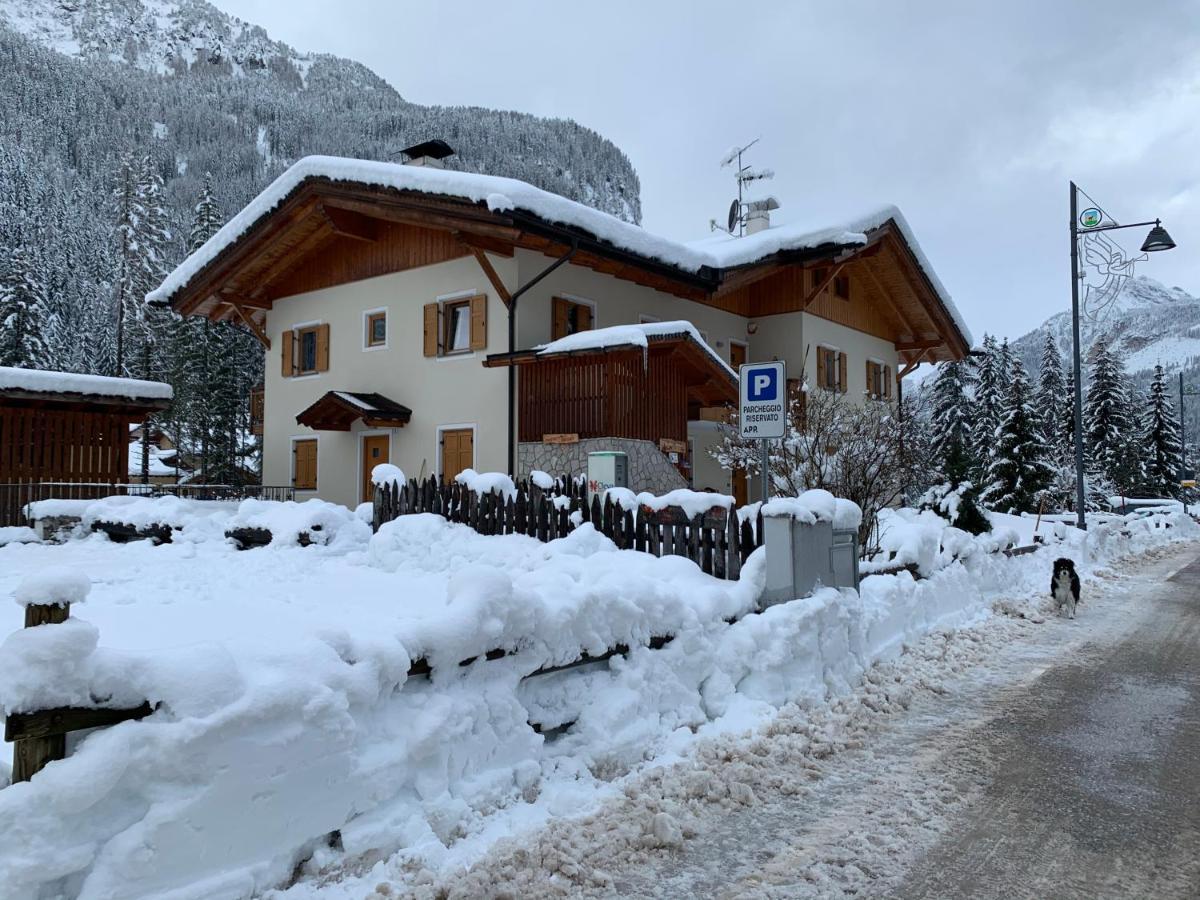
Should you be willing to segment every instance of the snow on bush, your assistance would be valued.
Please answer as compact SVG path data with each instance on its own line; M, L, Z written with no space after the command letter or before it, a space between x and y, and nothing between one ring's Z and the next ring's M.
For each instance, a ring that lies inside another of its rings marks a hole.
M54 605L59 606L82 603L89 593L91 586L90 580L85 573L67 568L51 567L29 576L23 580L13 592L13 597L17 604L23 607L31 605Z
M0 791L0 883L12 898L63 893L89 897L243 898L285 883L305 856L315 868L348 863L371 876L363 861L400 851L412 867L446 871L467 865L501 835L586 811L617 788L623 774L686 754L698 737L759 727L788 703L821 701L849 690L875 660L892 656L930 630L974 623L1001 597L1040 602L1056 555L1075 557L1083 574L1125 553L1200 534L1200 528L1183 516L1139 517L1069 534L1062 545L1013 559L977 551L919 581L907 574L865 577L860 592L828 590L726 623L757 596L763 553L752 556L739 583L708 578L687 560L620 551L588 525L548 545L522 536L486 537L426 514L390 522L371 539L367 553L319 554L283 547L276 553L237 553L223 541L158 547L84 540L57 547L31 545L5 550L6 560L32 572L52 558L86 560L101 570L88 608L101 634L83 624L41 627L58 646L20 633L0 646L0 680L5 708L77 695L90 682L130 703L144 699L163 704L151 717L87 734L66 760L52 763L29 783ZM623 640L634 648L627 658L528 679L537 668ZM667 819L646 823L653 840L666 847L681 839ZM434 662L433 678L406 678L410 663L421 655ZM530 720L548 727L571 725L552 741L532 731ZM661 651L642 647L652 634L676 635ZM479 655L498 646L516 653L489 662Z
M226 530L247 529L265 529L271 533L270 547L297 545L301 534L307 535L308 543L343 548L365 544L370 537L371 527L346 507L314 498L303 501L268 501L249 499L241 501L235 513L225 524Z

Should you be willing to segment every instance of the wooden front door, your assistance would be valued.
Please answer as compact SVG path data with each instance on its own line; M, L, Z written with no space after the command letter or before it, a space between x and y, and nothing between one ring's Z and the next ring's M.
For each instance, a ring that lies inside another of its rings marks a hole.
M732 491L736 507L745 506L748 502L748 490L746 469L739 468L732 471Z
M386 435L370 435L364 437L362 441L363 460L362 465L362 475L363 479L361 497L362 502L369 502L373 500L374 488L372 480L372 473L375 466L390 462L390 437Z
M452 429L441 432L442 445L441 450L442 457L441 464L442 479L444 483L451 483L456 475L474 465L473 444L473 429Z
M730 341L730 365L736 372L741 365L747 362L747 346L738 342Z

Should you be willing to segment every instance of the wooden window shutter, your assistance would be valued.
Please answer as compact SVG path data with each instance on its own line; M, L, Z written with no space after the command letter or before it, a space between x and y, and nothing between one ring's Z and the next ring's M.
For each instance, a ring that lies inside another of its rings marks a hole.
M293 377L295 373L294 354L294 347L295 335L293 330L285 330L281 336L282 369L281 373L284 378Z
M319 372L328 371L329 367L330 339L330 326L327 322L317 326L317 331L316 364L315 369Z
M475 295L470 300L470 349L473 351L486 349L487 344L487 295Z
M884 395L886 399L891 399L893 395L892 374L892 370L890 366L883 366L883 375Z
M818 351L816 356L817 362L817 385L822 388L826 387L827 383L826 378L826 353L824 348L818 347Z
M847 389L847 354L843 352L838 354L838 391L845 393Z
M567 336L569 327L569 312L570 306L569 301L555 297L552 302L552 341Z
M593 326L593 317L592 308L585 304L576 304L576 317L577 331L584 331L591 330Z
M874 389L875 381L873 377L874 372L873 371L876 364L868 360L866 363L866 377L867 395L874 395Z
M439 304L435 302L423 305L423 337L424 347L423 356L428 357L437 357L439 350L439 339L440 335L439 324Z

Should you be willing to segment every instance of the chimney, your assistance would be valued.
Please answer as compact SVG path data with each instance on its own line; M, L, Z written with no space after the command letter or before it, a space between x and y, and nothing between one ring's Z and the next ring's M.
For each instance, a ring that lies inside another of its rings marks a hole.
M779 208L779 203L774 197L746 202L745 225L745 234L750 235L766 230L770 225L770 212Z
M426 167L441 169L445 168L444 159L454 154L454 150L444 141L437 139L423 142L404 149L401 152L405 157L403 165Z

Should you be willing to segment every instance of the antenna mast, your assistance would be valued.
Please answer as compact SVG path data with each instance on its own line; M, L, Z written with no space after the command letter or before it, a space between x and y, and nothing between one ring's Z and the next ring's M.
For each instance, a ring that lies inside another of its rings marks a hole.
M745 185L752 181L769 179L775 177L772 169L756 169L743 163L743 155L762 138L758 137L743 146L732 148L720 162L722 168L736 164L734 177L738 188L738 197L730 206L727 228L721 229L715 219L710 219L710 230L723 230L732 235L736 225L738 237L743 235L746 221L746 206L744 198Z

